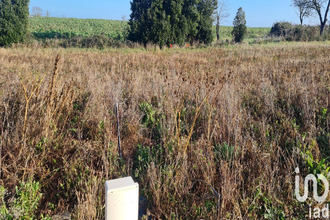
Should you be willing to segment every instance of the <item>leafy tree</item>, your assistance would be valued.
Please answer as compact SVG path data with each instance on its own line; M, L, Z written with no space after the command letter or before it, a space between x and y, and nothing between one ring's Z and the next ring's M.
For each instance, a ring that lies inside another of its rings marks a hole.
M233 23L234 27L232 33L232 34L234 37L235 42L241 42L243 41L246 34L247 29L246 24L245 13L241 7L239 8Z
M6 46L15 43L23 42L26 38L27 32L28 19L29 11L28 7L29 3L29 0L0 0L0 46Z

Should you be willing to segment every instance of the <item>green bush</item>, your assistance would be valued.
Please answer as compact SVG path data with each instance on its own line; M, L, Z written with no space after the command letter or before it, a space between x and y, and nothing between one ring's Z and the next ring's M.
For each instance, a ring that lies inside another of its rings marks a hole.
M272 27L270 33L270 35L277 37L283 37L288 36L291 31L292 31L293 27L293 25L291 23L287 22L276 22Z
M294 25L288 22L276 22L272 27L270 32L270 36L273 37L281 37L288 41L314 41L325 40L329 38L326 33L323 37L320 36L319 31L319 27L315 26L308 26Z
M40 192L40 184L35 181L30 180L27 182L21 182L19 186L15 188L16 193L16 197L14 201L10 204L8 204L9 208L7 208L4 197L6 191L4 187L0 185L0 200L1 204L0 209L0 219L9 219L7 220L15 219L19 219L23 220L30 219L36 219L35 213L38 208L40 199L41 199L42 195Z
M139 104L139 108L143 115L141 123L147 128L150 134L151 139L159 143L161 142L163 132L162 121L164 118L164 116L156 111L154 106L146 102L143 102Z

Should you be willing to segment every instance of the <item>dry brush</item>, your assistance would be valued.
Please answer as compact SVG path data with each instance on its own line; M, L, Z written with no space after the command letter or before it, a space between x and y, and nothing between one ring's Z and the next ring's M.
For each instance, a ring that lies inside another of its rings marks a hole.
M190 50L141 51L137 50L98 50L20 48L0 49L0 166L0 183L7 189L4 202L8 208L15 195L15 186L22 182L32 179L40 183L42 196L40 204L34 213L37 217L69 212L76 219L100 219L104 217L104 180L130 175L140 182L141 191L148 199L149 216L156 219L195 219L199 218L216 219L299 217L303 216L304 204L298 204L293 196L294 181L294 168L299 165L304 174L311 170L306 161L312 157L315 165L329 154L329 86L330 46L326 43L299 43L257 46L238 46ZM123 154L124 160L118 159L114 105L120 102L120 116Z

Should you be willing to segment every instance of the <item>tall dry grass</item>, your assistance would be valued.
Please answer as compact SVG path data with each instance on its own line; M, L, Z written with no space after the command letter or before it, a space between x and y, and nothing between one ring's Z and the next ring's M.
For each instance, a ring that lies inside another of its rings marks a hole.
M142 194L148 198L148 215L155 219L215 219L304 217L307 206L298 203L294 197L294 168L300 166L303 174L309 171L306 155L316 164L328 155L329 133L329 113L323 109L329 109L329 86L330 46L326 43L298 43L258 46L239 46L193 50L140 51L136 50L71 50L22 48L0 49L0 163L1 167L0 182L6 189L5 203L9 208L11 199L15 197L15 186L31 178L41 184L42 199L35 216L69 213L76 219L104 219L104 180L131 175L139 182ZM120 105L120 114L123 160L118 159L115 107L117 101Z

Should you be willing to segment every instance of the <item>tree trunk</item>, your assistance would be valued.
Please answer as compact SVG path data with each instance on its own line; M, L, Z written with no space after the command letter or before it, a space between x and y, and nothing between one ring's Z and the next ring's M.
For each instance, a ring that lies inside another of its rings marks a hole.
M328 19L328 14L330 7L330 0L328 2L328 4L325 10L324 19L322 17L321 10L317 10L318 16L319 14L320 22L320 35L322 36L324 32L324 30L326 26Z
M220 39L220 16L221 15L217 14L217 23L216 27L217 41L221 40Z
M320 35L323 36L324 31L326 24L325 22L322 22L320 26Z

